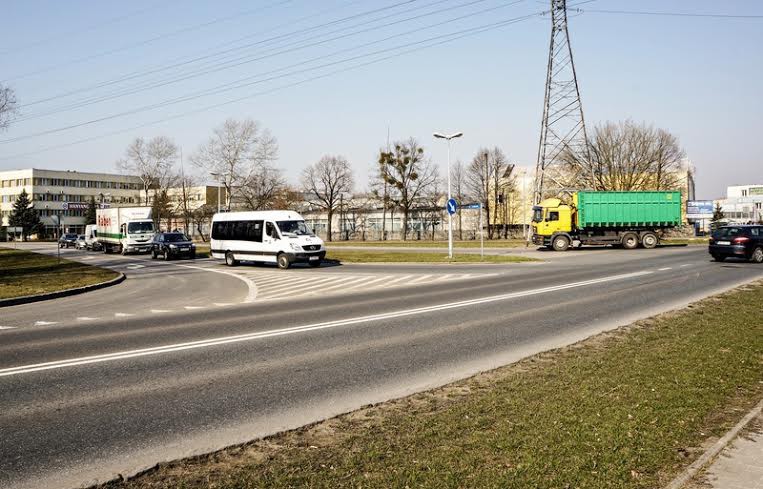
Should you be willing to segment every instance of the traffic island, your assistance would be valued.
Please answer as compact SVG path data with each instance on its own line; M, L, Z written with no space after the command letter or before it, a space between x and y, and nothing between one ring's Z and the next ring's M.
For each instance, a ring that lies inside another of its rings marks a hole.
M478 253L470 253L454 254L453 258L449 259L446 252L398 252L366 250L346 250L329 248L326 260L342 263L460 263L514 263L541 262L538 259L516 255L486 255L482 256Z
M39 301L80 293L116 284L124 280L124 275L115 271L63 259L59 261L56 257L17 249L0 248L0 307Z
M376 488L401 487L602 488L662 488L763 398L763 308L763 282L697 302L680 311L663 314L567 347L527 358L523 361L427 392L361 409L320 423L200 457L164 464L126 481L112 482L104 487L137 489L181 487L190 488L306 487L323 488L355 487Z

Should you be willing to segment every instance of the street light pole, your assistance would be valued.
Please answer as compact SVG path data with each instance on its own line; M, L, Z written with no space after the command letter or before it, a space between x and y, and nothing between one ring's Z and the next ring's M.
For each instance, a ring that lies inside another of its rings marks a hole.
M438 133L434 133L433 136L440 139L444 139L448 142L447 159L447 188L448 202L452 198L451 193L451 179L450 164L451 144L451 140L463 136L462 131L448 136ZM451 261L453 258L453 253L452 214L448 211L448 218L449 222L448 229L448 257Z
M209 174L215 178L216 178L218 186L217 205L217 212L220 213L221 211L221 184L220 180L221 174L219 173L213 172Z

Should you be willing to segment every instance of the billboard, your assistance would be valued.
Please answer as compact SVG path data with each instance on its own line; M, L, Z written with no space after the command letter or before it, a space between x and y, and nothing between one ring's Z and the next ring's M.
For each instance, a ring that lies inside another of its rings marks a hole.
M687 201L687 208L686 215L687 219L709 219L713 217L714 209L714 205L713 201Z
M749 195L752 196L763 196L763 187L750 187L749 190Z

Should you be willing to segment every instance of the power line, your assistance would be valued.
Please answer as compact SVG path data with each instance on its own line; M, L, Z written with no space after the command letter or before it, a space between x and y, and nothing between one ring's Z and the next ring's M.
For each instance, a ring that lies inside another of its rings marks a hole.
M582 13L592 13L615 14L633 15L656 16L690 17L707 18L743 19L763 19L763 15L752 15L742 14L738 15L734 14L710 13L673 12L657 11L639 11L617 10L591 9L578 9Z
M381 62L418 51L452 42L464 38L473 36L534 18L548 12L544 11L529 14L446 34L407 44L393 49L398 49L408 46L412 46L405 50L351 66L335 70L287 84L211 105L130 127L62 144L47 147L31 152L1 157L0 160L16 159L76 145L132 131L215 109L304 84Z
M202 91L140 107L119 113L57 128L7 139L0 140L0 144L5 144L56 133L101 122L167 106L195 99L201 96L209 96L245 87L250 85L285 77L343 62L355 60L358 56L348 59L281 75L266 79L235 86L233 84L254 78L259 75L247 77ZM405 32L349 48L345 48L329 55L324 55L308 60L296 63L287 67L272 71L265 74L276 73L291 68L297 67L334 56L343 52L360 49L424 30L437 27L470 17L519 3L524 0L515 0L514 2L497 7L493 7L479 11L449 19ZM475 3L482 0L474 0L470 3ZM375 52L370 55L379 53Z
M395 8L399 6L412 3L417 0L404 0L385 7L377 8L314 26L282 34L237 47L211 53L168 65L164 64L151 70L133 72L123 76L93 85L25 103L20 109L22 110L26 107L82 92L116 84L121 82L164 71L221 55L277 40L308 32L328 26L344 22L363 16ZM218 46L219 47L255 37L265 32L271 32L273 28L257 34L245 36ZM301 18L288 24L305 20ZM329 9L317 15L333 10ZM357 3L352 0L349 4Z
M81 101L49 111L20 118L15 122L21 122L71 110L75 110L89 105L130 95L152 89L158 88L226 69L232 68L269 58L313 47L374 30L376 30L469 6L475 5L487 0L471 0L471 1L447 8L435 10L430 12L355 31L335 37L297 46L293 48L272 52L268 54L253 58L245 56L207 67L200 71L194 71L182 76L156 82L126 90L122 90L114 93ZM414 33L418 30L431 28L465 18L516 4L524 0L518 0L509 3L486 9L453 19L414 30L405 32L393 37ZM359 24L364 25L396 16L403 12L399 12L390 16ZM438 0L422 7L440 4L449 0ZM355 46L349 50L358 49L369 45L369 43ZM387 38L370 43L375 44L392 38ZM285 47L305 41L305 40L289 43ZM336 55L349 49L344 49L331 54ZM422 9L421 6L404 12ZM316 37L321 38L324 34ZM252 78L248 77L243 80Z
M78 58L33 71L13 76L4 80L5 82L18 80L45 73L64 67L79 64L99 58L125 51L138 47L148 45L158 41L201 29L216 24L232 20L243 16L247 16L292 2L294 0L281 0L270 5L254 9L250 9L202 23L189 26L167 33L140 41L90 55Z
M165 7L170 1L165 2L155 2L154 5L125 14L85 26L80 27L76 30L61 33L42 39L24 44L19 45L0 51L0 55L6 55L12 53L16 53L34 47L46 44L56 40L100 29L109 25L115 24L133 17L137 16L155 9L158 7Z

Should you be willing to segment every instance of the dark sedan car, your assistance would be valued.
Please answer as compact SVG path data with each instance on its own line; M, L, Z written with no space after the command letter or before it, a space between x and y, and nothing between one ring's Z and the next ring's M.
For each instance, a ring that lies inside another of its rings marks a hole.
M748 260L757 263L763 263L763 226L759 225L732 225L722 227L715 231L709 241L709 252L715 261L722 261L730 257L734 257Z
M169 260L173 258L186 257L194 259L196 254L196 250L195 246L189 238L182 233L178 232L168 232L166 233L159 233L154 236L151 253L154 260L161 255L165 260Z
M76 243L79 235L72 233L64 233L59 239L59 247L63 248L76 247Z

